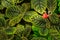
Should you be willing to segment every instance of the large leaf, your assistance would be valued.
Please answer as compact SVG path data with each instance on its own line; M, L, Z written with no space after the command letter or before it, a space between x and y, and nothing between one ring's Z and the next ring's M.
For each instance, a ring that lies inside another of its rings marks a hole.
M31 4L35 11L36 11L41 14L43 14L43 12L45 12L47 5L47 0L31 0Z
M47 5L48 11L50 12L54 12L57 6L57 0L48 0Z
M20 13L20 11L18 7L16 6L11 6L9 7L8 7L6 11L6 15L8 18L12 18L18 16Z
M20 14L16 17L10 20L9 23L10 26L14 26L15 24L19 23L25 14L25 13L29 8L28 4L24 4L26 3L22 4L22 6L19 6L20 12ZM27 8L27 6L28 6L28 7Z

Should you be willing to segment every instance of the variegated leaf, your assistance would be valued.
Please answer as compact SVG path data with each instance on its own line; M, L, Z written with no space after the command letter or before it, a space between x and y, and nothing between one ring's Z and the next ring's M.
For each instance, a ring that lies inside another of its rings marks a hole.
M36 11L41 14L43 14L43 12L45 12L47 5L47 0L31 0L31 4L35 11Z
M57 6L57 0L48 0L47 3L47 7L49 12L54 12Z

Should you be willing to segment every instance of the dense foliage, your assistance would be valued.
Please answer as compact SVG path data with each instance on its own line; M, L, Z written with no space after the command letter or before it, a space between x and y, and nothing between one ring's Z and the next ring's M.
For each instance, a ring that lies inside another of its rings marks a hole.
M60 40L60 0L0 0L0 40Z

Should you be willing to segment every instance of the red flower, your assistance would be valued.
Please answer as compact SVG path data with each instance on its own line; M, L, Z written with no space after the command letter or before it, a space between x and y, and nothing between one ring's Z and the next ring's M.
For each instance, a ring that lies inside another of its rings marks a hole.
M42 17L45 19L47 19L49 15L45 12L44 13Z

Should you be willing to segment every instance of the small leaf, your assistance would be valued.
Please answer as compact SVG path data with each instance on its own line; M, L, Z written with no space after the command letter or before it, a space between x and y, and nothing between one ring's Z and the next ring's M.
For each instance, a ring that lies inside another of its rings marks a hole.
M47 0L31 0L31 5L33 6L34 10L41 14L43 14L43 12L45 12L47 5Z

